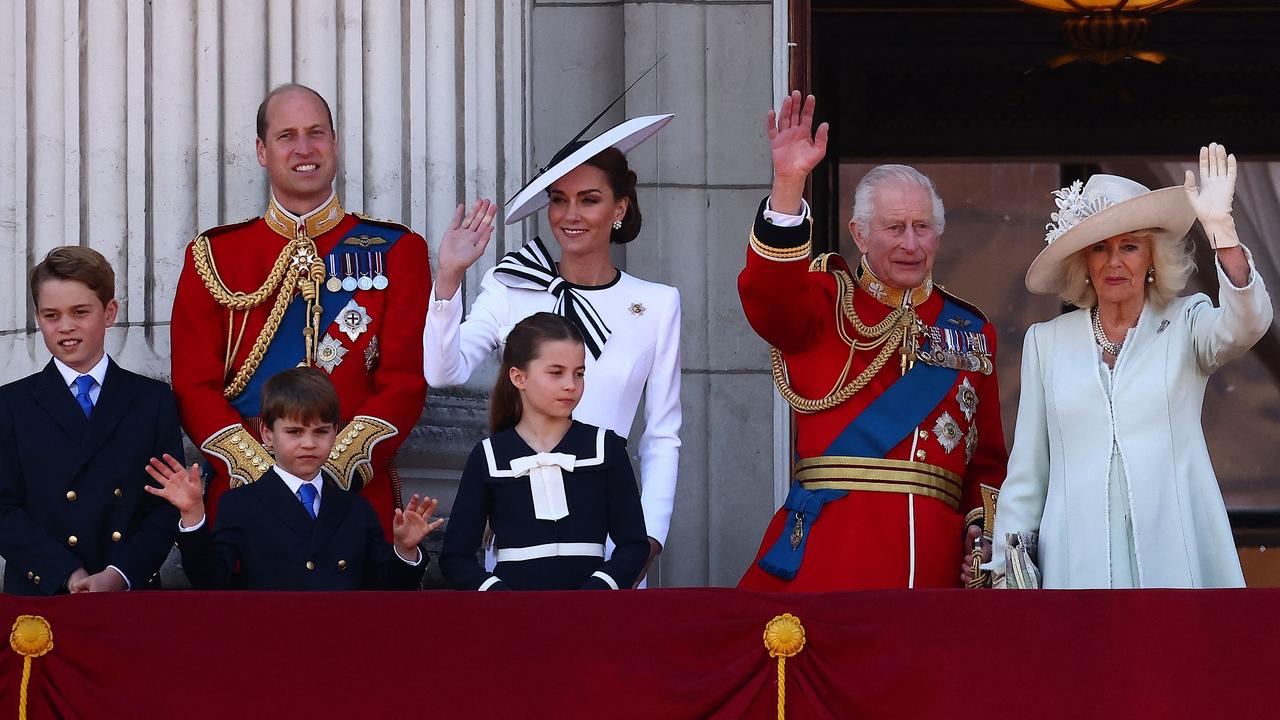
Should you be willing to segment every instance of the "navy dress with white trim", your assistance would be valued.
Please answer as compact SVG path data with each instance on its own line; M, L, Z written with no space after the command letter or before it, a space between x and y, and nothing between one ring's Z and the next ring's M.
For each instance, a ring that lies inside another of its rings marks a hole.
M648 556L649 548L638 488L624 441L612 431L575 421L555 448L549 453L537 453L512 428L476 444L465 467L449 521L440 560L441 570L454 588L475 590L506 589L535 590L606 589L630 588ZM495 533L498 563L491 574L477 558L487 521ZM611 536L617 546L609 560L604 559L605 536Z

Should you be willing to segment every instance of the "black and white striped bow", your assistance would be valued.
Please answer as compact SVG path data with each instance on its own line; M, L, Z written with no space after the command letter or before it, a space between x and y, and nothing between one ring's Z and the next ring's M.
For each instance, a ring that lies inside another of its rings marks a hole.
M603 319L587 299L560 276L548 251L539 238L535 237L518 250L507 253L494 268L495 279L509 287L539 290L545 290L557 298L553 312L566 318L578 328L582 335L587 348L595 359L599 358L611 333Z

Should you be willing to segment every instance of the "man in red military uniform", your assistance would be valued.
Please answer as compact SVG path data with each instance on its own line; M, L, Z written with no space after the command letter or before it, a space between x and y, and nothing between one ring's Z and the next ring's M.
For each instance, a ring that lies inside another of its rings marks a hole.
M363 492L388 530L394 509L401 505L399 480L391 460L423 411L426 387L422 372L422 338L430 276L427 246L423 238L402 226L345 212L332 188L337 169L337 145L330 108L319 94L305 86L287 85L273 90L258 109L256 155L268 174L272 194L264 216L203 232L188 248L172 311L172 378L184 428L212 464L207 506L212 510L223 491L258 479L274 462L260 442L258 409L261 386L273 374L302 364L326 371L339 393L343 423L325 467L341 488Z
M810 261L811 225L802 195L806 177L826 152L827 125L812 129L814 100L796 92L768 120L774 168L773 188L757 215L739 285L742 306L753 329L772 346L775 384L795 411L794 480L790 494L767 529L758 556L738 586L762 590L809 591L868 588L954 587L970 580L973 547L988 524L1007 462L994 366L996 331L977 309L933 284L931 269L944 224L943 206L929 178L901 164L876 167L859 183L850 230L863 256L854 271L835 253Z

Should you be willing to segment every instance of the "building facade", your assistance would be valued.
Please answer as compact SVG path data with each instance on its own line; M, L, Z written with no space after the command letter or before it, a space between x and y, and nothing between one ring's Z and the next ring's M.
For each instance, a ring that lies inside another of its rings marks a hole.
M254 153L254 113L264 93L280 83L297 82L315 87L332 104L342 160L336 187L346 208L401 220L436 244L457 203L480 197L505 199L631 80L662 56L663 62L600 123L656 112L676 112L672 125L631 155L646 223L638 240L616 251L616 264L634 275L679 287L683 301L683 444L674 520L657 578L662 586L733 584L753 555L759 535L785 487L786 419L772 391L766 348L746 326L735 291L750 220L771 179L762 116L784 87L787 3L767 0L553 0L95 0L91 2L2 1L0 24L0 97L9 98L0 122L0 382L39 370L49 359L35 325L24 274L54 246L77 243L99 249L116 267L121 322L108 334L107 351L129 368L168 379L170 310L186 244L202 229L254 216L263 210L268 185ZM403 472L415 486L449 501L464 454L483 431L484 393L491 374L459 390L431 391L423 420L402 451ZM500 230L468 280L470 300L481 272L541 229L542 215Z

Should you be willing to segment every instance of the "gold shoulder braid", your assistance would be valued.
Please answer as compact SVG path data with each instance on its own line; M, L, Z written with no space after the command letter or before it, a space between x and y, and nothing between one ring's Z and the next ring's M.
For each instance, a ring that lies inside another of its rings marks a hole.
M390 423L373 416L358 415L338 433L336 444L330 453L325 465L339 486L345 490L352 490L355 477L359 475L362 487L368 483L373 476L372 459L372 449L378 442L398 434L396 427Z
M228 467L230 478L230 487L234 488L244 484L256 482L275 462L267 451L245 428L242 424L237 423L226 427L213 434L201 445L201 449L223 460Z
M309 310L305 333L306 364L311 366L319 333L319 320L322 309L319 302L319 288L325 277L324 264L313 241L301 227L298 234L281 252L263 284L252 293L232 292L222 281L217 272L208 238L202 235L192 244L193 264L207 289L218 304L233 311L247 311L261 305L274 293L276 297L271 311L248 356L223 391L224 398L233 398L243 392L259 366L276 333L297 288L307 302Z
M913 307L909 305L896 307L885 319L873 326L866 326L859 318L854 307L854 292L855 282L848 272L841 269L830 270L836 281L839 300L835 303L836 327L841 339L851 350L842 372L831 390L823 398L811 399L802 397L791 387L784 359L776 348L770 347L773 379L781 395L796 412L808 414L830 409L840 405L861 390L880 372L896 350L902 355L902 373L907 372L909 359L913 358L920 324ZM870 364L855 378L846 384L855 352L872 350L878 348L879 352ZM850 337L843 326L846 318L858 336L867 340L861 341Z

